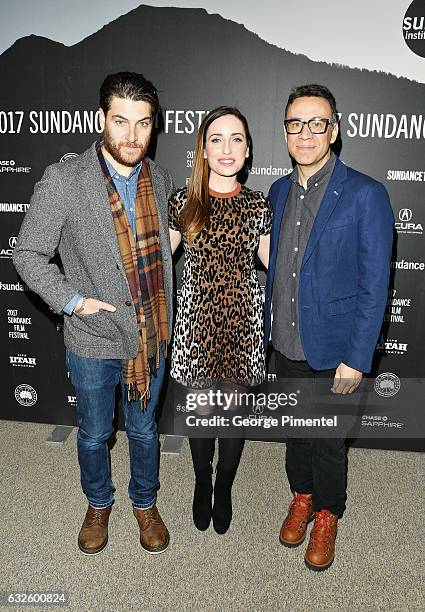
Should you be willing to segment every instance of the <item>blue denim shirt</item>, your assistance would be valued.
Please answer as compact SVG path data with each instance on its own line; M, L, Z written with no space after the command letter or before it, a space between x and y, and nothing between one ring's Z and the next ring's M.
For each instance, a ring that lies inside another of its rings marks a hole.
M135 208L138 178L140 170L142 165L142 161L137 164L132 170L128 177L122 175L118 173L110 162L105 158L107 166L126 212L130 225L133 231L134 237L136 236L135 219Z
M135 209L138 178L140 170L142 166L142 161L137 164L132 170L129 176L124 176L118 173L112 164L105 157L105 161L126 212L129 223L133 231L134 237L136 237L136 214ZM74 308L83 295L79 292L63 307L63 312L69 315L72 315Z

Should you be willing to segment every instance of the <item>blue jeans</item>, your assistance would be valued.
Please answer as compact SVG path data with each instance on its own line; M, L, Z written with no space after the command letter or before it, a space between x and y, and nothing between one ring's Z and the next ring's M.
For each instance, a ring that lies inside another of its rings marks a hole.
M113 419L115 404L115 388L121 380L122 362L117 359L97 359L82 357L67 350L66 360L72 383L75 389L77 402L77 422L78 426L77 443L78 457L81 474L81 485L90 505L95 508L105 508L113 503L115 488L112 481L108 441L113 431ZM164 376L165 360L161 354L160 366L156 377L151 376L151 396L146 409L142 411L140 402L129 402L123 389L122 398L126 432L128 438L131 476L128 489L129 495L135 508L145 509L156 503L156 493L159 486L158 472L159 454L159 444L155 416L155 412Z

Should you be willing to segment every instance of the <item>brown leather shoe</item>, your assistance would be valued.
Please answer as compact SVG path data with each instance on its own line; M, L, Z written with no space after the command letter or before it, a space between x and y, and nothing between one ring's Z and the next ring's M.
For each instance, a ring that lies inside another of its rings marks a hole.
M80 549L84 554L91 555L101 552L105 547L108 541L108 525L109 517L111 512L112 506L102 509L98 509L94 508L89 505L78 538L78 545Z
M311 532L310 539L305 555L305 561L307 566L311 569L317 571L321 571L330 567L334 559L335 553L335 542L337 531L338 516L332 513L328 510L322 510L316 513L315 520L313 528Z
M295 547L299 545L304 541L308 524L314 515L312 503L311 494L302 494L294 493L294 497L289 506L288 513L282 524L279 537L280 542L287 547Z
M142 547L148 552L152 554L157 554L165 551L169 544L169 533L155 504L154 506L148 509L144 510L133 508L133 512L139 525L140 531L140 542Z

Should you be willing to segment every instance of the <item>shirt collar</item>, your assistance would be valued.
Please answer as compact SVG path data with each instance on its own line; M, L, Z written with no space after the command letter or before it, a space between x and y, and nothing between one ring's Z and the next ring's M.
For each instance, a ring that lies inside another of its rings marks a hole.
M118 172L110 161L104 156L103 156L107 166L112 179L116 178L120 180L127 181L131 179L135 174L138 175L142 166L143 160L142 160L137 164L133 168L131 172L128 177L123 175Z

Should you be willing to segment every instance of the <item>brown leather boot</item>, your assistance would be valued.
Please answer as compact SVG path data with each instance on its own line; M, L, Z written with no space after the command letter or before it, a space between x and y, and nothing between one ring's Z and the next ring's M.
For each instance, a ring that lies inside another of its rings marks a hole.
M112 506L102 509L98 509L94 508L89 505L78 538L78 545L80 549L84 554L91 555L101 552L105 547L108 541L108 525L109 517L111 512Z
M305 555L305 561L307 566L311 569L317 571L321 571L330 567L334 559L335 553L335 541L337 533L337 528L338 516L332 513L328 510L322 510L316 513L315 520L313 528L311 532L310 539Z
M169 533L160 515L156 505L148 509L144 510L133 508L133 512L139 525L140 533L140 542L142 547L148 552L152 554L157 554L165 551L169 544Z
M289 506L288 513L282 524L279 537L281 543L288 547L295 547L299 545L304 541L308 524L314 514L312 503L311 494L302 494L294 493L294 497Z

